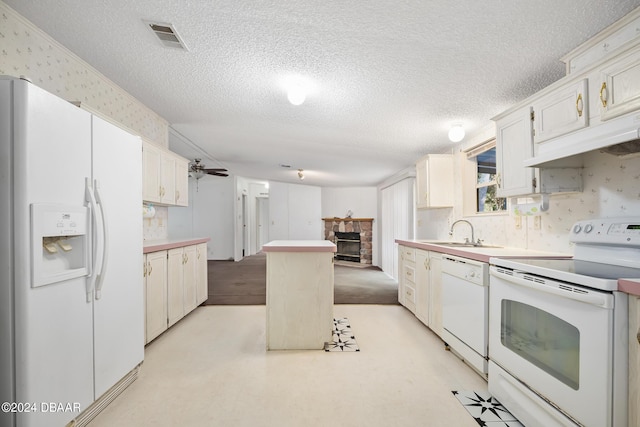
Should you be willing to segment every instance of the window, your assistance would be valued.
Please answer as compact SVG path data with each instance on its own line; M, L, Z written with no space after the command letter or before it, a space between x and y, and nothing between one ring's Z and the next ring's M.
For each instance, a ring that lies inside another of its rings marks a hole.
M506 199L497 197L497 190L496 149L495 138L481 143L468 149L464 150L462 154L466 157L466 162L464 162L463 176L464 214L467 216L480 214L503 213L507 213L507 203Z
M476 160L477 177L476 182L476 213L482 213L504 211L506 210L506 198L497 197L496 166L496 148L494 147L477 155Z

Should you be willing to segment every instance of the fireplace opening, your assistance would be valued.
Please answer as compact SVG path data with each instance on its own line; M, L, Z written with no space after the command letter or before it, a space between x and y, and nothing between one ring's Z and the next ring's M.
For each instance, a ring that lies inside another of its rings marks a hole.
M335 232L335 242L337 247L337 251L335 255L335 259L356 262L360 263L360 245L361 247L360 233L356 232Z

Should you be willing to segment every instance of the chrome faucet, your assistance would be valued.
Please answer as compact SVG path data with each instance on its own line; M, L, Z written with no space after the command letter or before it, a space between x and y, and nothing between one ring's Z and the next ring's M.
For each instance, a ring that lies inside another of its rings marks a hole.
M480 244L475 242L474 230L473 226L469 221L461 219L462 220L456 220L451 226L451 230L450 228L449 235L452 236L453 234L454 226L459 223L462 222L468 224L471 230L471 241L469 242L469 238L465 238L465 243L468 243L475 244L473 245Z

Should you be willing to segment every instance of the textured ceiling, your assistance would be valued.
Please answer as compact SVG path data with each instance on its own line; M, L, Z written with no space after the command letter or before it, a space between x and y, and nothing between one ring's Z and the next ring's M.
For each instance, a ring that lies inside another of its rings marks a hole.
M252 178L296 182L296 168L305 169L305 184L328 186L373 185L414 163L423 154L451 150L446 134L452 122L463 122L469 136L489 124L491 117L562 77L565 69L558 58L640 5L640 0L550 0L528 1L498 0L452 2L448 0L361 1L269 0L257 1L237 0L4 0L6 3L170 122L172 127L208 155L178 143L171 148L187 157L204 157L207 167L225 166L234 174ZM142 19L172 23L190 50L186 52L163 47L143 24ZM293 75L307 79L314 88L302 106L289 105L281 81ZM291 170L282 169L281 164L291 165Z

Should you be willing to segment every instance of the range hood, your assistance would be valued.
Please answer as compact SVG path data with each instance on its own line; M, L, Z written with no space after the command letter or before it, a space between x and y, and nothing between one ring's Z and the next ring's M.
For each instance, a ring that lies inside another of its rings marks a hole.
M640 113L620 117L562 136L537 144L534 157L524 161L524 166L533 167L569 167L576 166L576 158L584 153L598 150L619 156L625 157L640 154Z

